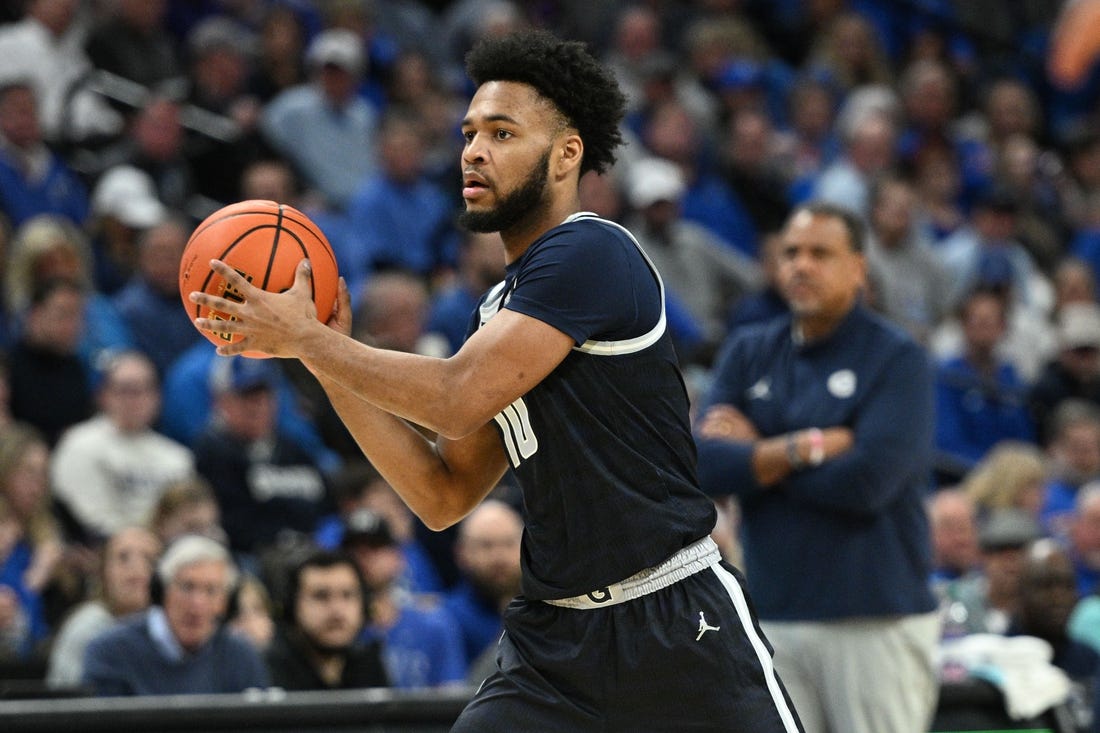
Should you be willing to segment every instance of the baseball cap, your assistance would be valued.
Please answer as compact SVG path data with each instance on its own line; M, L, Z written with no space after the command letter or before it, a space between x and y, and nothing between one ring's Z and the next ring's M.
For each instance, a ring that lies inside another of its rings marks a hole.
M684 194L685 184L683 175L677 165L661 158L649 157L637 161L630 166L628 173L628 182L627 191L630 204L637 209L645 208L659 201L678 202Z
M353 32L345 29L333 29L320 32L309 46L306 56L307 61L311 67L318 68L328 65L335 65L357 76L364 71L365 62L362 39Z
M348 516L345 525L341 545L346 546L359 543L374 547L392 546L397 544L387 522L380 514L368 509L358 509Z
M279 369L273 361L268 359L255 359L238 356L231 357L219 357L213 364L210 375L210 382L213 393L231 392L244 393L261 389L276 390L280 376Z
M1100 348L1100 305L1092 303L1070 303L1063 306L1058 319L1058 331L1060 347L1064 349L1071 349L1083 347L1089 347Z
M213 16L200 21L187 36L187 48L193 57L201 57L214 51L227 50L246 55L251 54L254 48L255 40L251 32L239 23L223 16Z
M1016 509L1000 509L993 512L979 528L979 545L983 551L992 551L1021 548L1042 536L1042 531L1037 521L1024 511Z
M93 191L92 200L93 212L98 216L109 216L117 219L127 226L140 229L151 227L163 220L166 214L166 209L157 196L152 178L145 172L135 166L124 165L111 168L102 175Z

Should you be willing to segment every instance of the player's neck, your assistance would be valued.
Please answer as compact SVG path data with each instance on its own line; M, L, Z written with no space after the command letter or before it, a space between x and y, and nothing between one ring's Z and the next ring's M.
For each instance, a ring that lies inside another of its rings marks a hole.
M519 259L536 240L551 229L559 225L571 215L580 211L579 201L577 197L550 202L536 212L532 212L532 216L500 234L505 247L506 260L509 264Z

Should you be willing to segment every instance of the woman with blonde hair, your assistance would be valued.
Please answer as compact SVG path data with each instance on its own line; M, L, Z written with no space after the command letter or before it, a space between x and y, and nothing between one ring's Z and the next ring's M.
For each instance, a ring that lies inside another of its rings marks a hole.
M54 215L39 215L23 223L14 233L7 269L4 274L5 306L10 317L18 321L29 306L34 292L44 282L57 278L72 280L80 285L85 295L84 334L79 351L82 358L90 368L104 352L123 349L134 345L130 333L109 299L96 290L93 272L93 254L87 239L82 231L65 218Z
M48 631L42 596L45 589L56 577L63 550L61 532L51 513L48 483L49 448L41 434L31 427L19 424L8 427L0 440L0 658L27 658L33 655L38 644L46 638Z
M997 510L1011 508L1023 510L1037 519L1043 502L1045 487L1049 471L1045 455L1036 445L1020 441L1002 441L994 446L980 462L971 470L962 483L962 488L974 501L981 516L985 516Z

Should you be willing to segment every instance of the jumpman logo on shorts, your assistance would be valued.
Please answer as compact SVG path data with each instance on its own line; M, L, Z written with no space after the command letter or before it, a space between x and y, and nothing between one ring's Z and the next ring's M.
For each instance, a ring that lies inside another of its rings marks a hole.
M695 641L699 641L707 631L719 631L720 627L716 626L712 626L707 623L705 619L704 612L700 610L699 616L700 620L699 623L698 634Z

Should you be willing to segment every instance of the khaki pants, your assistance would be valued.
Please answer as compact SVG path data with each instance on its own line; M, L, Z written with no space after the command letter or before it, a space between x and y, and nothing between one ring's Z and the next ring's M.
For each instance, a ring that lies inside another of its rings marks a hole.
M792 700L807 733L926 733L933 716L937 699L938 683L933 658L941 626L935 612L929 614L883 618L865 618L826 622L763 622L762 628L775 650L774 664Z

